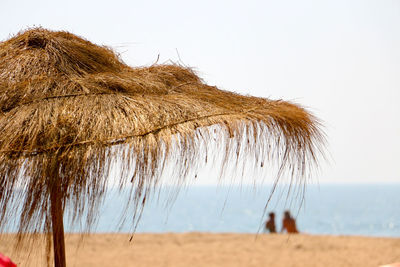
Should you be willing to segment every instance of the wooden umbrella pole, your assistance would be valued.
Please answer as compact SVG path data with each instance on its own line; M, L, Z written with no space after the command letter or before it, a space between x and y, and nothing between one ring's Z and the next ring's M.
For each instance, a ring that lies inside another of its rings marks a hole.
M66 267L65 244L64 236L63 213L62 199L61 182L59 178L58 171L59 164L57 163L58 157L55 157L51 160L53 161L50 167L49 175L51 175L52 183L50 190L50 199L52 227L53 237L54 259L55 267Z
M55 267L66 267L65 247L64 234L63 218L63 214L60 185L56 185L52 188L50 197L51 199L51 213L52 225L53 237L54 257Z

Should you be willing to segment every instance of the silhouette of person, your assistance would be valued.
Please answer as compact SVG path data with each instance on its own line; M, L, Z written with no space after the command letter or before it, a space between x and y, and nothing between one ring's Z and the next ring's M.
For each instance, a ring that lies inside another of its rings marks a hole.
M266 222L265 225L265 229L271 233L276 233L275 216L274 212L270 212L269 214L269 218Z
M289 234L294 233L298 233L298 231L296 227L296 223L294 218L291 216L289 211L285 211L284 213L284 217L282 223L282 227L281 231L282 233L285 229Z

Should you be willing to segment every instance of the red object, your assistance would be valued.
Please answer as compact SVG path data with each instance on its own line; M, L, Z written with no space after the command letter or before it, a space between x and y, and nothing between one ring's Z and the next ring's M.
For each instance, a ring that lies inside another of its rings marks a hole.
M7 257L0 253L0 267L17 267L17 265L11 261L11 259Z

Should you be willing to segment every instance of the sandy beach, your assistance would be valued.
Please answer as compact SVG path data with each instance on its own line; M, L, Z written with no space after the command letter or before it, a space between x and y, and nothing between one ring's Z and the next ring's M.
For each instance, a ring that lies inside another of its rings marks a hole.
M356 266L376 266L400 261L400 238L380 238L349 236L324 236L301 234L297 235L231 234L185 233L181 234L169 233L171 234L135 234L133 241L129 242L130 234L93 234L85 237L83 243L79 234L66 234L67 266L188 266L192 267L201 266ZM0 251L9 256L20 266L45 266L44 246L35 246L35 250L30 250L24 247L18 251L12 250L14 235L1 235Z

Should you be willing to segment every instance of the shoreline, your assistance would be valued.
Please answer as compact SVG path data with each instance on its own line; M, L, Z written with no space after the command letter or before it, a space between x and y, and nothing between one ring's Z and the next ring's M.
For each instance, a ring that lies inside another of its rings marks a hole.
M336 234L320 233L300 232L296 234L279 233L279 232L272 234L264 232L256 233L258 232L221 232L199 231L177 232L172 231L158 232L115 232L109 231L111 232L65 232L65 236L70 236L81 235L85 236L96 235L122 235L126 236L137 235L168 235L172 234L177 235L198 234L211 235L226 235L224 234L233 235L251 235L255 236L264 235L278 236L276 235L291 236L299 235L308 236L331 237L350 237L361 238L384 239L400 239L400 236L396 236L380 235L382 236L374 235L348 234ZM0 234L0 241L3 236L13 236L18 234L15 232L4 232ZM42 235L41 233L36 235Z
M192 267L201 266L324 266L377 266L400 261L400 238L387 237L343 236L300 234L289 235L284 234L210 233L194 232L187 233L135 233L132 242L128 242L131 234L121 233L97 233L85 235L66 233L67 266L188 266ZM46 261L45 246L44 242L38 243L34 246L24 243L18 251L14 250L12 245L15 240L16 234L1 234L0 239L0 251L11 258L17 265L30 267L45 266Z

